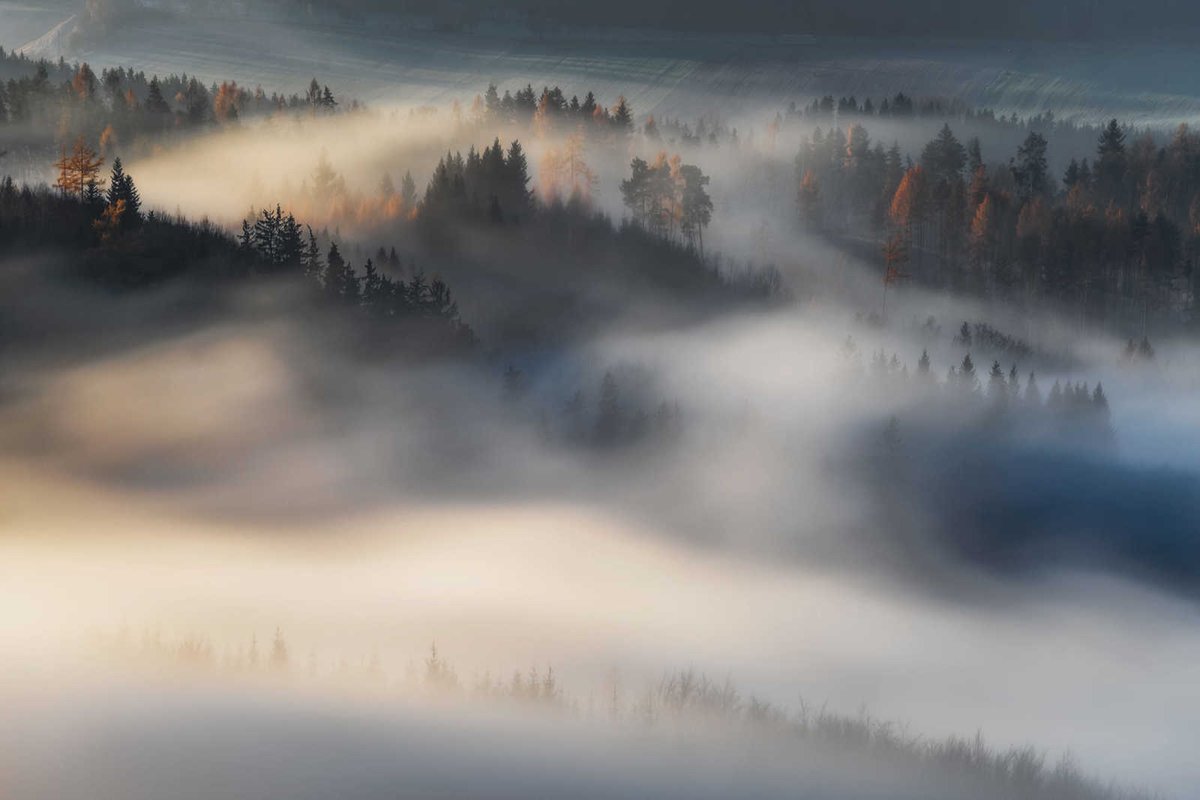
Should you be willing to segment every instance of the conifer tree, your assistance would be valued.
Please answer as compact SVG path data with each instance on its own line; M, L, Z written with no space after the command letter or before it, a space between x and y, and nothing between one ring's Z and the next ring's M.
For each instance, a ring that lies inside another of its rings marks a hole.
M287 645L280 630L276 629L273 640L269 661L271 669L277 672L282 672L286 671L289 661L289 653Z
M244 254L249 254L253 252L254 233L251 225L249 221L245 219L242 222L241 232L238 239L239 250Z
M1005 405L1007 401L1009 392L1008 384L999 361L994 361L993 365L989 373L989 378L987 391L988 397L993 403L999 406Z
M529 180L528 163L522 147L519 141L514 140L510 146L505 162L507 177L507 193L503 205L510 215L515 215L518 219L531 207L532 197L528 188Z
M161 85L157 76L153 76L150 81L146 100L143 107L147 112L154 114L165 115L170 113L170 106L162 95Z
M1062 409L1063 401L1063 391L1060 382L1056 379L1047 398L1046 407L1049 411L1057 412Z
M627 133L632 130L633 124L632 113L628 105L624 96L620 96L617 103L613 108L611 112L611 120L612 124L617 131L621 133Z
M114 160L110 176L108 190L104 200L108 206L115 206L119 201L124 203L124 211L121 218L123 227L133 227L141 222L141 198L131 176L125 173L121 159L117 156Z
M305 276L314 280L322 281L324 270L324 264L318 241L311 227L307 225L307 245L305 249L303 260L303 268ZM248 226L244 222L243 235L247 235Z
M1098 142L1095 166L1095 174L1099 189L1106 197L1117 198L1122 191L1127 165L1126 149L1125 145L1126 135L1116 119L1112 119L1104 129Z
M964 357L959 367L958 376L961 387L968 393L974 394L979 391L979 381L969 352Z
M1042 400L1041 393L1036 378L1035 373L1031 371L1026 384L1024 396L1024 401L1026 405L1034 408L1040 408L1042 404Z
M1030 133L1018 150L1017 159L1011 170L1023 200L1028 200L1045 194L1049 189L1049 171L1047 157L1047 140L1040 134L1035 131Z
M365 264L363 278L361 284L361 303L370 310L377 310L383 300L384 288L384 282L383 277L376 268L372 259L368 259Z
M411 208L415 206L417 201L417 194L415 182L410 171L406 171L401 184L401 198L406 208Z

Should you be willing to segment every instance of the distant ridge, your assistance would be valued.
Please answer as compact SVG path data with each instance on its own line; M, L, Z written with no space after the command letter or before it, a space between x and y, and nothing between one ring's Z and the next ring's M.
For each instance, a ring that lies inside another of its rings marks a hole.
M73 14L56 25L43 35L16 48L15 52L33 58L42 58L54 60L69 53L68 40L70 36L76 29L78 15Z

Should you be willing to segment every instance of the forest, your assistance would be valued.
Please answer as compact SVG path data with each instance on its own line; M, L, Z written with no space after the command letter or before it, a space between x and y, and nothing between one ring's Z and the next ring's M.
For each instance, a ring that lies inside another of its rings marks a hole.
M1196 266L1200 234L1200 136L1182 125L1164 146L1148 135L1132 139L1115 118L1099 133L1093 158L1073 159L1061 176L1051 174L1047 159L1048 139L1036 130L1029 133L1013 157L987 161L978 137L961 143L947 122L915 159L872 139L867 124L854 122L845 130L815 131L796 156L798 216L807 228L850 243L859 236L879 247L885 274L891 278L912 276L925 283L1022 304L1051 303L1094 322L1145 335L1152 319L1179 322L1193 319L1200 278Z

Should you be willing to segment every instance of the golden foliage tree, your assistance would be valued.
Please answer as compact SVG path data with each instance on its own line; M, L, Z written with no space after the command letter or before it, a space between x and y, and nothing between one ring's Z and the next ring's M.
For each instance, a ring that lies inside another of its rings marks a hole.
M543 195L548 199L556 199L565 196L585 201L589 199L593 188L598 182L598 177L595 172L587 163L584 156L584 136L578 132L568 137L561 149L548 148L540 163L540 173Z
M236 82L223 82L218 89L213 102L214 115L218 123L224 124L231 123L237 120L241 103L241 93Z
M106 182L98 176L105 161L87 143L84 137L80 135L69 153L64 147L60 152L60 158L53 164L58 171L58 177L54 185L66 194L83 197L89 186L100 187Z
M798 197L800 206L802 220L806 226L814 229L820 227L821 219L821 197L819 181L812 169L806 169L801 180Z
M93 227L99 236L102 243L107 244L111 243L121 229L123 216L126 210L126 203L122 198L106 206L100 217L93 222Z

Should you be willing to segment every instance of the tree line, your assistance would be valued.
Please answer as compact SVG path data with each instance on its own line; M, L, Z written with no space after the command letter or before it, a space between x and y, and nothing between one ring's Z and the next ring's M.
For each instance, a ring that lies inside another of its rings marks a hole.
M344 105L330 89L313 78L304 93L267 93L260 85L249 89L232 80L205 84L195 77L185 74L160 77L121 66L96 72L87 62L70 64L65 61L32 60L0 48L0 73L12 76L0 84L0 125L29 126L42 130L83 132L107 151L135 136L232 124L241 119L279 115L326 115L361 107L356 100Z
M84 279L118 289L135 290L180 277L222 281L269 277L289 278L311 287L314 300L323 308L355 310L354 317L367 323L377 344L394 352L462 352L474 346L474 334L460 318L457 304L445 280L416 271L408 280L396 274L400 264L394 250L384 264L368 258L360 271L341 255L336 242L323 243L313 231L277 206L245 221L237 239L209 222L194 223L143 209L140 191L118 157L106 178L100 174L105 162L82 138L56 162L60 176L54 187L17 186L10 176L0 181L0 249L10 252L65 251L71 255L70 270Z
M894 353L889 357L883 349L872 353L868 364L864 365L856 343L849 337L842 347L842 357L881 391L915 389L926 394L926 402L944 403L947 410L982 411L993 433L1009 430L1032 430L1053 435L1068 443L1104 448L1114 441L1109 400L1101 382L1055 380L1048 391L1044 390L1034 370L1024 373L1015 361L1006 370L996 358L986 372L980 371L968 350L959 363L950 365L942 380L936 376L928 350L923 350L913 371ZM899 421L892 416L883 433L883 445L889 452L899 446ZM961 334L954 342L960 344L964 341ZM962 330L970 330L965 322Z
M623 135L631 133L634 129L633 111L623 95L609 108L600 103L592 91L587 91L582 100L575 94L568 99L560 87L543 87L540 93L536 92L530 83L514 92L506 88L502 96L493 82L482 96L477 96L473 105L473 112L477 118L490 123L514 123L550 126L582 126L591 131Z
M124 627L92 637L96 654L157 669L170 668L192 675L217 675L282 685L304 682L329 682L347 689L376 689L394 697L397 690L462 702L518 705L577 720L598 721L646 732L662 726L674 736L684 727L722 725L760 746L765 740L801 751L815 746L868 760L881 758L892 764L927 770L930 775L949 775L983 796L1027 800L1149 800L1153 796L1086 777L1068 756L1049 767L1044 754L1029 746L994 750L981 736L932 738L907 731L907 726L874 718L862 710L852 715L807 705L802 698L798 709L790 710L739 688L731 678L714 679L693 669L670 670L641 688L612 669L600 683L583 689L563 680L554 666L464 672L434 641L425 652L398 665L387 661L375 650L350 658L299 648L279 629L261 641L256 633L241 641L216 643L200 633L173 637L152 629L135 633Z
M418 320L435 321L456 339L469 344L474 336L460 318L457 305L447 284L440 278L428 279L420 270L409 280L387 274L388 266L398 266L398 258L390 264L367 258L360 272L344 257L335 242L324 248L311 228L303 225L277 205L274 210L264 209L252 221L244 219L238 241L238 252L251 257L261 273L303 277L320 290L323 296L341 305L357 309L372 320L399 322Z
M1200 284L1200 272L1194 268L1200 255L1200 135L1183 125L1164 146L1148 134L1129 142L1127 130L1114 119L1098 134L1094 159L1073 160L1059 179L1050 173L1047 136L1032 130L1008 162L987 162L977 137L963 145L947 123L915 160L872 140L860 122L825 132L818 128L796 156L798 214L803 225L854 245L854 237L866 234L876 245L886 275L910 274L924 282L1007 299L1019 304L1048 303L1076 310L1089 319L1146 333L1146 325L1156 316L1176 321L1193 315Z

